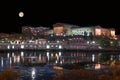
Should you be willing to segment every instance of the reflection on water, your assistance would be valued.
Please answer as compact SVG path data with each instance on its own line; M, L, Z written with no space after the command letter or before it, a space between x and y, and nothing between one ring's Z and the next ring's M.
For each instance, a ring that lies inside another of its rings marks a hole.
M29 63L36 64L47 63L55 65L56 64L69 64L73 63L88 62L97 62L95 63L107 60L119 60L120 62L120 54L118 53L96 53L90 52L92 53L88 52L90 53L86 52L62 52L58 51L57 53L57 51L53 52L39 52L41 51L37 52L26 52L20 51L22 52L14 52L0 53L0 70L2 70L8 66L19 65L21 65Z

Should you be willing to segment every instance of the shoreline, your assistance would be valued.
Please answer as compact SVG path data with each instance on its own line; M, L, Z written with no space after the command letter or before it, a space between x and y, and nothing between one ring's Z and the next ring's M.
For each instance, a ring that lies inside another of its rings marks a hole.
M14 51L12 52L17 51L64 51L62 52L67 51L69 52L70 51L75 51L88 52L120 52L120 49L111 49L113 50L107 49L0 49L0 52L5 52Z

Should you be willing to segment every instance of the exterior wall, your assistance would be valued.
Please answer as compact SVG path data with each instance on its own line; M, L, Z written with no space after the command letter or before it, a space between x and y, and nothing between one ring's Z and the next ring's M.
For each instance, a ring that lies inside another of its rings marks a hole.
M114 37L115 35L115 29L112 28L112 29L103 28L99 26L96 26L95 29L95 35L98 36L102 35L110 37Z
M64 29L67 36L72 35L72 28L76 28L80 27L80 26L69 24L62 24L64 25Z
M53 33L56 35L63 35L64 33L64 25L61 23L55 23L57 24L53 24Z
M57 24L53 24L53 30L51 30L48 28L42 27L38 27L34 28L29 26L22 27L22 33L29 37L30 35L30 37L33 36L38 36L38 37L42 35L45 35L54 34L59 36L60 34L61 36L65 34L65 35L69 36L70 35L76 35L91 36L89 35L97 36L101 36L102 35L110 37L115 37L115 29L113 28L109 29L105 28L102 28L102 27L98 25L99 26L94 26L82 27L74 25L61 23L55 23Z
M101 35L108 36L110 36L110 31L108 29L102 28L101 31L102 29L101 34Z
M111 36L115 36L115 29L111 28L113 29L110 29L110 32Z
M86 35L89 36L91 32L93 36L94 34L94 27L84 27L82 28L73 28L72 31L72 35L83 35L84 37L86 31Z
M72 30L71 27L67 26L64 26L65 33L67 36L71 35Z
M58 26L60 27L54 27L53 29L53 33L57 35L62 35L64 33L64 29L63 26Z
M50 29L46 27L35 27L25 26L23 27L22 28L22 34L23 34L27 37L38 36L38 37L43 35L47 35L47 31Z
M47 35L53 34L53 30L49 30L45 33L47 33Z

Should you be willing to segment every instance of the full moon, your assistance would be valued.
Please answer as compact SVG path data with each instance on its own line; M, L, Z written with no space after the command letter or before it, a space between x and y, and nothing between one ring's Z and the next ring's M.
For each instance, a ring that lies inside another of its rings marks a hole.
M23 12L19 12L19 17L23 17L24 15L24 13Z

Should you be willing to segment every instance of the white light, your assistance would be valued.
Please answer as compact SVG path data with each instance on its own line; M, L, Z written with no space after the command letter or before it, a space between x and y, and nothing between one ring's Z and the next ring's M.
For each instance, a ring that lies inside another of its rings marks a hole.
M60 64L62 64L62 61L60 61Z
M18 54L17 59L18 64L20 61L20 56Z
M29 43L32 43L34 41L30 40L29 39Z
M102 47L100 46L97 48L102 49Z
M14 49L14 45L13 44L12 49Z
M14 53L12 53L12 57L14 57Z
M91 35L89 34L91 33L87 33L87 36Z
M59 56L61 56L61 52L59 52Z
M19 44L19 41L17 39L16 43Z
M95 55L93 54L92 54L92 59L93 63L95 59Z
M9 57L9 52L7 55L8 59Z
M114 42L110 41L111 44L114 44L112 43Z
M57 59L55 62L56 63L58 63Z
M64 38L66 36L64 33Z
M57 57L58 55L56 52L55 56Z
M57 44L56 47L58 47Z
M14 60L13 58L14 62L14 64L17 60L17 56L14 56Z
M63 48L61 47L63 46L59 45L59 49Z
M59 41L56 42L59 43Z
M51 36L52 37L53 37L52 33Z
M49 62L49 52L47 52L47 57Z
M89 44L89 41L87 41L87 44Z
M94 44L95 44L95 41L91 42Z
M23 17L24 15L24 13L23 12L19 12L19 17Z
M111 55L110 60L113 60L113 55Z
M21 49L25 48L24 47L24 45L21 45Z
M47 45L46 48L49 49L50 47L51 46Z
M49 56L49 52L47 52L47 56Z
M53 57L53 53L52 52L51 57Z
M1 67L3 67L3 56L1 59Z
M35 78L35 69L33 67L31 74L32 78Z
M8 44L7 48L10 49L10 46Z
M50 46L53 47L53 45Z
M21 57L25 56L24 55L24 52L21 52Z

